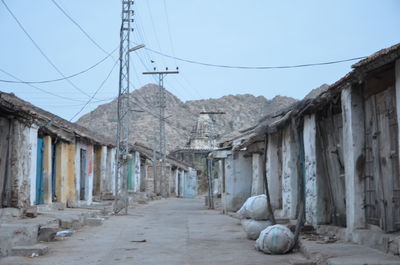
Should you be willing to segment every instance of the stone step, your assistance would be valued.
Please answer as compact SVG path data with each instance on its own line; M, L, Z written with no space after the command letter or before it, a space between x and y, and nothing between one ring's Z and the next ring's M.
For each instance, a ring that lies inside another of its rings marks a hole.
M294 258L290 260L289 264L292 265L317 265L317 263L308 259L304 258Z
M314 261L318 264L335 265L400 265L400 258L397 256L390 255L368 247L350 243L344 242L326 243L322 241L318 241L300 240L300 250L305 256L307 258Z
M91 226L99 226L103 224L104 220L105 219L100 217L97 217L93 218L87 218L86 221L86 225Z
M5 256L10 255L12 248L19 245L29 245L37 243L37 239L39 226L38 224L23 224L18 223L14 224L2 224L0 230L0 256Z
M21 256L32 257L45 255L48 251L48 247L44 245L38 244L34 245L26 246L16 246L11 249L11 256Z
M17 208L0 208L0 221L13 220L13 218L18 218L22 216L22 210Z
M83 225L83 223L81 219L76 217L64 217L59 219L59 227L63 229L71 229L76 230L80 229Z

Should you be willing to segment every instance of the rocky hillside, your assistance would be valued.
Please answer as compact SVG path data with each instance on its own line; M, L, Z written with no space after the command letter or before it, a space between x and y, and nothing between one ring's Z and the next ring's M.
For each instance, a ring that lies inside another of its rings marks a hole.
M222 135L246 128L255 124L260 117L293 103L296 100L288 97L276 96L271 101L261 96L256 97L248 94L242 95L232 95L226 96L216 99L196 100L184 102L180 101L176 96L166 91L166 113L167 121L166 125L167 143L167 148L169 151L184 146L188 140L193 126L196 122L200 111L223 111L227 114L218 117L216 129L220 135ZM133 113L131 127L131 140L142 142L152 148L154 144L154 139L158 132L157 105L158 96L157 98L158 86L153 84L149 84L141 88L132 92L131 96ZM93 111L81 117L77 123L96 131L102 132L113 138L116 133L116 117L117 101L115 100L110 103L101 105ZM146 112L138 112L134 110L143 110Z

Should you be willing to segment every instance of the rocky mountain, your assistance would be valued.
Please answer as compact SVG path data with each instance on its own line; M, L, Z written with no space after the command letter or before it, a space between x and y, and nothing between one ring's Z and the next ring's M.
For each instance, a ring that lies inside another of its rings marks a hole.
M194 100L183 102L171 93L166 90L166 127L167 149L170 151L174 149L184 147L188 140L193 127L194 126L201 111L224 111L226 114L218 116L216 122L216 130L219 135L223 135L252 126L257 123L258 119L269 113L274 112L295 102L295 99L288 97L277 96L270 100L268 100L262 96L256 97L250 94L240 95L230 95L215 99ZM158 111L157 106L159 86L153 84L149 84L131 93L131 100L132 116L130 130L131 134L130 141L138 141L144 143L150 147L154 147L154 140L158 132ZM111 137L115 137L117 122L117 99L109 103L101 105L91 112L81 117L77 123L96 131L101 132Z

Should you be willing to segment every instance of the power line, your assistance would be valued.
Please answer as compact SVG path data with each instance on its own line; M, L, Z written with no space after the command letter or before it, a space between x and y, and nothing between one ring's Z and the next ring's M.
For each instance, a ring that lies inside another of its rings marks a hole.
M68 13L67 13L65 9L64 9L54 0L52 0L52 1L61 12L84 34L93 44L103 52L108 55L110 54L92 37L90 35L72 16ZM137 73L134 68L134 71L137 77L137 78L139 82L139 77ZM133 87L135 87L131 82L129 79L129 84ZM145 101L147 100L141 99ZM140 56L139 59L141 59Z
M165 13L167 25L169 39L171 51L173 56L175 57L176 56L174 47L172 39L171 29L169 19L167 4L166 0L163 0L164 11ZM186 89L185 88L179 80L179 79L181 75L177 75L179 76L174 76L179 86L182 87L183 91L188 91L190 90ZM201 97L197 90L193 87L192 87L197 94ZM174 58L174 62L177 67L177 65L176 58L175 60Z
M68 14L55 0L51 0L56 7L73 23L77 26L84 35L96 46L102 51L105 53L110 55L107 51L98 44L86 31L83 27Z
M368 56L364 56L346 59L324 62L313 63L293 65L271 66L242 66L228 65L216 64L201 62L198 61L181 58L174 56L169 55L152 49L147 47L144 48L149 51L165 57L170 58L189 63L211 67L224 68L234 69L253 70L262 70L279 69L283 69L298 68L316 66L335 64L340 63L352 61L359 60L366 58Z
M159 40L157 36L156 29L154 21L153 16L149 2L149 0L146 0L146 2L150 18L153 32L155 37L156 43L157 41L158 49L161 51L162 50L160 44ZM164 62L161 57L161 59L164 64L165 67L165 62Z
M106 77L102 82L100 85L90 98L82 107L69 121L71 121L84 110L87 105L91 102L96 95L104 85L109 78L118 62L120 61L118 60L116 60L116 61L113 65L110 71Z
M172 35L170 30L170 26L168 13L167 8L166 0L163 0L163 4L166 17L168 33L171 49L171 53L172 51L173 56L175 56L174 48L172 40Z
M84 104L40 104L40 107L44 107L42 106L49 107L80 107L84 105L85 104L87 103L82 103ZM88 105L91 104L96 104L99 102L97 101L93 101L88 104ZM106 99L109 100L113 100L116 98L108 98L110 99Z
M172 33L171 35L167 8L165 0L164 2L164 11L166 16L170 45L172 54L175 56L173 44L172 39ZM139 14L137 15L138 19L135 20L138 30L138 35L139 39L142 39L142 43L148 43L147 39L146 41L144 30L140 29L142 28L139 22L140 18ZM182 90L178 89L178 87L174 87L175 89L176 94L182 98L182 94L180 94L181 90L188 94L186 95L192 96L187 92L190 90L185 89L182 85L178 84L182 87ZM153 32L155 36L159 50L161 50L161 48L155 29L154 22L152 19L152 24ZM147 5L149 12L149 14L151 19L153 18L149 3L147 1ZM149 61L153 61L150 58L149 53L148 51L144 49L145 53L145 55ZM143 62L138 53L137 55L142 62L142 65L147 69L145 70L150 71L146 65ZM152 77L157 84L158 80L153 76ZM175 65L176 67L176 60L174 60ZM165 66L166 66L164 61L162 60ZM178 81L178 78L175 79Z
M2 69L0 69L0 71L9 76L19 81L19 83L22 83L28 85L33 88L38 90L42 92L53 96L56 97L67 100L79 102L83 102L85 101L73 98L65 97L51 92L33 85L31 83L27 82L24 81L15 76L10 73L9 73Z
M31 36L27 31L22 24L8 6L4 0L1 0L3 4L6 8L9 13L17 23L18 25L25 34L30 40L37 49L46 60L62 77L72 86L77 90L83 94L89 97L90 97L90 95L75 85L71 80L67 79L65 75L62 72L52 61L45 53Z
M33 84L40 84L56 82L75 77L85 73L89 71L97 66L103 62L111 56L118 48L117 46L111 53L108 53L108 55L93 65L83 70L68 76L61 78L47 80L37 81L25 81L18 79L18 81L12 80L8 80L0 79L0 82L7 83L14 83ZM3 72L6 72L2 70L0 70Z
M111 55L83 28L63 7L54 0L51 0L56 7L77 27L94 45L109 56ZM140 39L141 38L143 42L147 42L144 36L144 32L139 26L137 31ZM138 57L143 66L145 67L148 72L149 70L143 61L141 57L137 54ZM152 20L153 30L155 35L156 33L154 23ZM135 74L139 82L140 79L137 73L134 68L134 70ZM150 15L152 19L152 15L151 10L149 4L148 7L150 14ZM159 41L158 40L157 35L156 35L156 39L159 47L160 47ZM156 78L152 76L156 82L158 82ZM172 41L170 37L170 39L172 45ZM133 86L131 82L129 83ZM136 24L138 24L137 21Z
M169 39L171 51L173 56L175 56L174 47L172 39L172 35L171 33L169 19L166 0L164 0L164 10L167 24ZM177 76L174 76L176 81L178 82L178 84L182 89L185 92L189 95L188 91L190 90L186 88L179 81L179 77L180 79L181 75ZM137 20L135 20L135 21L138 26L139 31L138 32L139 38L141 38L141 35L145 35L143 29L143 34L140 33L141 26L139 22L140 18L139 14ZM159 49L160 51L161 49L155 30L154 23L152 20L153 31L155 35ZM201 96L197 89L194 87L189 87L192 88L197 95L201 98ZM145 53L145 55L147 55L149 61L151 61L148 50L144 49ZM151 20L152 19L152 15L150 7L148 3L147 2L147 6L149 10L150 16ZM145 37L142 37L143 43L148 43L148 42ZM175 59L174 58L174 62L177 67L177 63ZM164 60L163 63L165 64ZM145 70L149 71L148 69Z

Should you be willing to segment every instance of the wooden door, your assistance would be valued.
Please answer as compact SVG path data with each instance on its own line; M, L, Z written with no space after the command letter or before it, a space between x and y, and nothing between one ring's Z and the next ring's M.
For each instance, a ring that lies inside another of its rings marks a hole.
M146 159L141 159L140 162L140 168L141 166L140 175L140 190L141 192L145 192L146 190L146 174L147 170L146 165Z
M9 164L10 158L10 145L11 147L10 141L11 127L10 120L5 118L0 118L0 207L11 207L11 189L10 184L11 180L10 179L11 175L10 174Z
M180 171L178 174L177 188L178 186L177 196L180 197L182 196L182 174Z
M346 198L345 193L346 189L345 182L344 170L343 151L342 147L343 141L342 126L342 115L340 111L340 103L328 107L319 114L317 122L317 150L320 150L317 160L317 164L318 175L326 185L324 185L324 192L326 195L327 201L327 222L334 225L346 227Z
M399 230L400 226L400 197L398 149L398 132L396 106L396 95L394 87L392 87L372 95L365 99L365 153L366 157L365 162L365 178L364 182L365 192L365 209L366 219L368 223L378 225L385 231L389 232Z
M85 200L86 196L85 197L86 189L87 169L87 151L83 149L81 149L80 152L80 200Z

